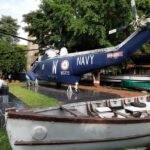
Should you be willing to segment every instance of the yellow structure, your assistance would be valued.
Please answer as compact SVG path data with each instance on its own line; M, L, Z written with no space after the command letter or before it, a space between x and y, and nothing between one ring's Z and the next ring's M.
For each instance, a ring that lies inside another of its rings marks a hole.
M27 53L27 66L26 67L27 71L31 70L32 68L32 66L31 66L33 62L37 59L38 56L35 56L35 52L36 54L39 50L37 49L39 48L38 44L33 44L32 42L28 42L28 49L29 51ZM35 37L30 37L29 35L28 39L31 40L35 40Z

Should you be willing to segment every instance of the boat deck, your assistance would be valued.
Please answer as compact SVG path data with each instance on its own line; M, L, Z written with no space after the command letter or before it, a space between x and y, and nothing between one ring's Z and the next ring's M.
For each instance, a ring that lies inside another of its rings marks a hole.
M62 109L77 117L83 117L87 116L99 118L130 118L145 117L150 117L150 96L148 95L144 96L140 96L138 97L126 98L114 99L97 101L89 102L85 102L75 103L64 105L61 106Z

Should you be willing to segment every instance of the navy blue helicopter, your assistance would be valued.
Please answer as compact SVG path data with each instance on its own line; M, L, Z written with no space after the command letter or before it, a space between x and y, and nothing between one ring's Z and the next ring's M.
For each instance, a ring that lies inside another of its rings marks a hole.
M111 34L124 29L133 24L135 28L135 32L126 39L123 42L116 46L107 48L99 49L92 50L88 51L72 53L68 54L66 48L62 48L60 51L60 55L57 54L57 51L53 51L49 50L42 58L35 62L31 71L27 72L28 77L33 81L38 80L43 80L59 82L71 84L78 84L79 81L81 76L82 75L86 73L91 72L100 68L116 64L126 60L129 57L143 45L146 41L150 39L150 18L145 18L147 17L143 16L140 18L137 14L135 2L134 0L131 0L132 10L135 17L135 20L129 24L119 28L114 29L108 32Z

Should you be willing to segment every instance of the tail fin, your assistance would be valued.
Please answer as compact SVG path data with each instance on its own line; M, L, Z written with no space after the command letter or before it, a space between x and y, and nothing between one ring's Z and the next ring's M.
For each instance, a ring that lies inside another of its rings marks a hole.
M35 79L35 75L32 71L29 71L25 74L31 79L29 80L35 81L36 77Z

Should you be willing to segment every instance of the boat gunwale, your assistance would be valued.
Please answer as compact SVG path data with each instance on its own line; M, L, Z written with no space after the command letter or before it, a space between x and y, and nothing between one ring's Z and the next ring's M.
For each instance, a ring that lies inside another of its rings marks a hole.
M80 117L68 116L64 116L48 115L38 114L32 113L16 112L8 112L7 117L9 119L20 119L27 120L44 121L54 122L71 123L78 123L95 124L127 124L144 123L150 123L150 117L142 118L100 118L84 117Z

